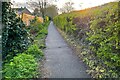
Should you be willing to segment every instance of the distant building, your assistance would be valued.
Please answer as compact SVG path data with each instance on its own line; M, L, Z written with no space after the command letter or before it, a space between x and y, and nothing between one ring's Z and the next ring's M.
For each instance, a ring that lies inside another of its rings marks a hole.
M13 8L13 9L16 13L18 17L20 17L24 23L28 26L30 25L30 20L32 20L36 17L34 16L33 16L31 12L25 7L24 8L20 7L22 8ZM43 22L43 18L42 17L38 17L38 20L42 23Z
M18 15L21 15L23 13L31 15L32 14L26 7L22 8L23 7L19 8L13 8Z

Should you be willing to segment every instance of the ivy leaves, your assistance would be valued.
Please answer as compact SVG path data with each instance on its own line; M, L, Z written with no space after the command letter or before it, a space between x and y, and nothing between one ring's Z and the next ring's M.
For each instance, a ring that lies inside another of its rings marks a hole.
M9 2L3 2L2 5L2 17L3 15L2 20L3 25L4 23L3 29L2 36L3 34L2 38L2 42L3 54L3 59L5 59L5 57L9 54L7 53L12 52L13 54L13 56L17 54L15 51L17 50L17 52L21 52L25 50L29 44L28 34L26 28L25 30L25 25L20 18L17 17L15 13L11 8L11 3Z

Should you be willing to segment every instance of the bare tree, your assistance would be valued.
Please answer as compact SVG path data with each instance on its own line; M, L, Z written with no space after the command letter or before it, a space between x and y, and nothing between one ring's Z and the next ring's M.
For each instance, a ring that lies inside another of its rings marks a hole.
M37 12L40 12L37 14L39 14L44 18L47 11L46 8L47 10L47 6L48 8L51 4L52 6L52 2L58 2L55 0L30 0L26 3L30 6L28 7L35 11L38 10Z
M70 2L66 2L60 10L64 13L68 13L72 11L73 10L74 10L73 4L75 4L73 2L69 1Z
M82 10L82 7L83 3L80 3L79 5Z
M33 14L34 15L35 15L39 16L39 12L38 8L35 8Z
M34 9L38 9L41 14L41 15L44 19L45 15L45 10L43 10L47 7L48 3L47 0L31 0L27 2L27 3L31 9L36 10Z

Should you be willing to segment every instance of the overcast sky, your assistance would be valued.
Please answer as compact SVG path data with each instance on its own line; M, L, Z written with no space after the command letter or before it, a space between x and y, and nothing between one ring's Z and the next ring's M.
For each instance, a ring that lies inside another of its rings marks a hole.
M89 8L90 7L98 6L98 5L105 4L105 3L112 2L116 0L55 0L56 2L53 3L56 4L58 6L58 8L61 8L65 2L72 1L74 3L74 8L75 8L75 10L80 10L80 9ZM21 5L19 5L19 8L20 6L23 6L23 7L27 5L25 4L28 0L11 0L12 2L15 1L16 4L18 1L19 3L23 3ZM23 4L23 5L22 5Z
M75 9L80 10L82 7L82 9L86 8L100 5L106 3L114 1L115 0L71 0L73 3L74 3L74 5ZM62 6L65 2L70 1L70 0L64 0L59 0L57 3L58 6L61 7L62 7ZM80 6L81 4L81 8Z

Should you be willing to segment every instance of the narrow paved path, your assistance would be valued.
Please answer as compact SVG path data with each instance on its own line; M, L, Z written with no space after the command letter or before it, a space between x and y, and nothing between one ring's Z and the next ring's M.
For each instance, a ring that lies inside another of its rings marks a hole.
M46 39L46 43L47 49L46 47L45 54L46 60L44 66L45 69L49 72L49 76L46 78L89 78L90 76L85 72L86 70L87 69L83 66L85 66L73 52L72 50L63 39L55 27L54 28L53 22L51 22L48 29L48 35Z

